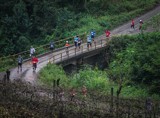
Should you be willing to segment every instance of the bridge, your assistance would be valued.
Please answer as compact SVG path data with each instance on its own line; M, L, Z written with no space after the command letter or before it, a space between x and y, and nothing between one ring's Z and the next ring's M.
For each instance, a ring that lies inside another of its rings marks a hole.
M59 64L63 66L66 66L71 64L73 65L77 65L75 64L80 63L85 59L94 56L105 50L107 43L108 45L109 39L103 37L103 40L102 37L99 37L94 40L96 41L92 43L92 47L88 48L87 45L87 43L83 43L80 47L80 49L77 48L77 50L72 44L67 51L65 47L59 48L53 51L54 52L48 51L38 56L39 60L39 61L36 72L38 72L44 67L48 64L53 64L51 63ZM23 69L22 72L18 73L17 72L18 69L17 68L11 69L11 79L23 78L25 80L33 83L37 77L37 74L35 73L33 73L32 66L30 59L26 59L23 65ZM65 52L68 51L68 54ZM24 52L23 54L25 54Z
M52 55L49 59L49 62L57 64L61 64L62 66L66 66L70 64L76 65L77 63L81 64L79 63L83 63L83 60L90 57L94 56L98 54L104 50L105 50L106 46L109 41L109 39L101 39L99 40L94 40L96 41L92 43L92 47L88 48L86 44L82 44L84 45L80 46L80 50L79 48L71 47L67 50L66 49L56 54L54 52ZM68 54L65 52L68 51Z
M73 42L73 37L71 37L64 39L60 40L56 42L55 43L56 47L59 43L60 44L58 49L57 47L53 52L49 50L49 45L49 44L44 45L36 48L37 58L38 56L39 60L38 66L36 72L38 72L45 66L49 63L53 63L58 64L64 66L62 67L69 65L75 65L83 62L83 60L96 55L105 50L106 46L107 42L108 44L109 39L108 39L104 36L100 36L94 39L96 40L92 43L92 46L88 48L87 46L86 39L86 33L84 33L81 35L83 42L84 43L80 46L80 50L78 47L76 49L72 43L71 46L70 45L66 51L66 47L65 49L64 45L67 39L68 40L71 42ZM13 63L11 64L17 63L17 61L18 55L22 55L24 58L24 62L22 68L23 71L19 73L17 73L18 68L17 67L9 70L11 70L11 79L22 78L25 80L33 81L33 78L37 78L37 74L33 74L32 69L31 59L29 56L29 50L17 54L6 57L4 57L0 58L0 59L2 63L0 64L7 63ZM4 75L5 71L3 74L1 72L1 80ZM63 47L60 46L63 45ZM68 51L68 53L65 52ZM30 75L29 77L27 76ZM46 48L47 46L48 48ZM5 61L2 61L3 60Z
M91 48L87 48L86 41L86 33L84 33L79 35L82 40L83 44L80 47L80 49L76 49L73 44L73 41L74 37L69 37L65 39L55 41L55 51L54 49L52 53L49 49L49 43L40 46L35 48L36 50L36 56L39 58L40 62L40 63L48 60L49 62L58 64L67 65L65 64L64 64L64 60L68 60L74 57L76 58L76 56L79 57L79 55L83 56L87 53L88 55L90 51L96 50L104 45L105 39L101 40L98 38L99 40L96 39L94 43L93 43ZM7 64L14 65L18 64L17 63L17 59L20 54L23 58L23 62L27 62L31 60L29 50L28 50L15 54L0 58L0 66L2 67ZM69 46L68 51L69 52L67 56L66 52L66 48L64 46L66 41L69 41L71 46Z

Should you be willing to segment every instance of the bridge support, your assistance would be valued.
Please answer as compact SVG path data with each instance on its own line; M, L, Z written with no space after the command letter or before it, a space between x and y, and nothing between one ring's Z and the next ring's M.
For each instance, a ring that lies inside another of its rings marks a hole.
M65 71L65 72L69 74L70 73L78 71L78 69L79 69L82 64L83 66L83 58L78 58L77 60L73 61L71 61L73 62L65 66L63 66L63 68Z

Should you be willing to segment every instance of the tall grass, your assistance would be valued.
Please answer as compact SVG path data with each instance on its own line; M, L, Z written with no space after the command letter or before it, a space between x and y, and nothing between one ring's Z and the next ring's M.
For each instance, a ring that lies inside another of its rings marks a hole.
M68 85L68 78L65 73L61 66L58 66L54 64L50 64L50 62L48 65L41 70L39 75L40 81L50 86L54 85L53 84L54 79L56 82L59 78L60 80L60 82L61 86L65 86Z
M103 94L107 95L110 94L111 87L115 88L114 89L114 94L116 97L116 92L119 88L119 84L115 81L111 80L108 76L107 71L103 71L99 70L95 67L96 68L92 68L88 66L86 66L80 70L79 71L79 72L74 74L70 76L67 76L63 70L62 67L60 67L56 65L47 65L46 67L42 69L39 76L40 76L40 81L48 85L48 86L52 86L53 84L53 80L58 80L56 79L60 78L60 86L67 89L74 88L77 90L80 90L85 85L89 92L90 91L94 92L98 94ZM160 96L155 94L151 95L149 93L147 87L138 85L128 85L124 82L120 96L122 97L129 98L145 98L149 96L154 98L155 99L160 99Z

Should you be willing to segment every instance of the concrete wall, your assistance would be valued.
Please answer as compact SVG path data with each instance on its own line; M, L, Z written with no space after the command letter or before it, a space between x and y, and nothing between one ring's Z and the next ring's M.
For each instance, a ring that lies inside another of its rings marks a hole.
M75 60L71 63L67 65L64 65L63 68L67 74L75 73L76 72L80 69L85 65L90 65L94 67L96 66L100 69L103 69L107 67L106 56L106 50L104 50L102 51L97 54L91 56L79 58Z

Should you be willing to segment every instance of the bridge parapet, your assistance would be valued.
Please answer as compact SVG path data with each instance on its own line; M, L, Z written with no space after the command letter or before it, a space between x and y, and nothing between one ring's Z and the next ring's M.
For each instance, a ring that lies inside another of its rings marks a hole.
M93 56L99 53L106 48L106 43L107 45L108 40L104 39L100 39L102 40L95 41L93 45L91 45L93 46L89 48L85 45L87 44L82 44L84 45L80 46L80 49L75 48L73 47L69 49L64 50L56 54L52 53L54 54L49 58L49 62L58 64L62 64L63 66L73 63L75 63L75 61L81 58L92 56Z

